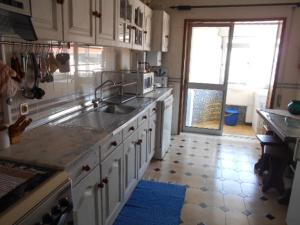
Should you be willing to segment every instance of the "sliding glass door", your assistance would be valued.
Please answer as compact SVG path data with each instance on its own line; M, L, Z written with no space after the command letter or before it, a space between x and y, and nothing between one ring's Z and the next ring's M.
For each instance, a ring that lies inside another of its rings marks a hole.
M188 45L187 64L187 82L185 90L185 118L183 131L194 132L221 135L223 130L224 110L225 105L228 76L233 35L233 23L190 23L189 26Z

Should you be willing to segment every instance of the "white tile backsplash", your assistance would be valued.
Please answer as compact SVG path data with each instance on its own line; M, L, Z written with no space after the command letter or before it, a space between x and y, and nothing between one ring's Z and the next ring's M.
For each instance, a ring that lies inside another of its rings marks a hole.
M107 47L78 47L74 46L69 49L63 51L68 51L70 55L70 59L71 71L68 73L61 73L57 71L53 74L54 78L54 82L48 83L40 83L40 87L46 92L45 96L40 100L25 99L21 94L21 90L13 99L12 107L12 116L14 120L19 117L19 108L20 104L25 102L29 104L30 112L29 116L36 120L46 117L52 114L63 110L79 103L93 99L90 96L94 94L95 87L99 85L101 81L100 77L101 71L129 70L130 66L130 50L126 49ZM32 87L33 81L33 74L29 72L26 75L26 80L28 87ZM106 74L105 79L113 79L118 81L120 75L112 74L110 78L110 74ZM9 61L12 52L11 48L6 47L6 57ZM2 113L3 111L0 107L0 118L3 118ZM8 65L11 62L7 62Z

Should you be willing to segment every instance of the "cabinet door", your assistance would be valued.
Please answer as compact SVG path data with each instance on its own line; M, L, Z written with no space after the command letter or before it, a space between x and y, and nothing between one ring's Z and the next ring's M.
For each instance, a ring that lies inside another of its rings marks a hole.
M96 44L101 45L107 45L111 46L113 45L115 40L116 26L116 18L117 0L96 0L96 8L97 12L101 12L99 16L97 16L96 23Z
M80 0L65 0L63 5L64 29L64 41L77 42L91 44L95 44L95 16L92 14L95 10L95 0L88 0L84 1Z
M150 162L154 154L155 148L155 142L156 124L156 114L153 114L149 121L148 137L147 156L147 161Z
M152 17L152 9L145 5L145 9L144 24L144 50L149 51L151 50L151 35Z
M162 46L162 52L167 52L168 50L169 40L170 24L170 16L165 12L163 12L163 33L162 31L163 35L162 40L163 41Z
M91 225L96 225L99 223L97 222L99 215L101 218L101 210L99 210L99 206L97 202L98 197L97 194L97 185L100 179L100 170L98 165L94 170L89 173L85 178L72 189L73 209L74 217L74 221L76 225L84 225L88 224Z
M124 180L125 192L124 197L125 195L125 200L129 198L136 185L138 181L138 176L137 155L136 149L137 137L137 132L136 132L128 138L124 143Z
M104 186L102 189L102 194L103 224L108 225L112 224L116 217L120 209L123 198L123 145L122 143L101 165L101 175Z
M132 48L133 38L134 29L133 28L133 11L134 1L136 0L118 0L118 4L117 6L118 10L117 34L118 46L128 48Z
M57 0L44 0L42 5L40 0L31 0L32 20L34 27L38 37L38 39L63 41L62 20L62 5L57 3Z
M133 3L133 8L132 12L133 18L133 27L132 36L133 34L132 43L132 48L135 49L139 50L143 50L144 35L143 31L144 19L144 10L145 8L143 3L139 0L134 0Z
M138 177L141 178L147 168L148 163L147 162L147 137L148 127L148 123L144 123L139 129L138 136L137 149L137 153L138 171Z

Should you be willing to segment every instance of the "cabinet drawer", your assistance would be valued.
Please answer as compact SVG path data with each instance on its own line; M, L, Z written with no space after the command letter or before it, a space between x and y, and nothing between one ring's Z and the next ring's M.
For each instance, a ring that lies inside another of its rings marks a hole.
M148 121L149 113L149 111L147 110L143 112L138 118L138 126L141 126L144 122Z
M123 140L125 141L130 135L136 131L138 126L137 119L136 119L133 121L127 126L123 129Z
M157 111L157 106L155 102L154 104L152 104L149 110L150 117L153 117L151 116L156 115Z
M101 146L101 150L100 155L102 161L104 159L112 152L122 143L123 139L122 135L122 131L117 132L119 133L113 135L105 141L103 143Z
M91 151L91 152L86 155L81 159L76 162L76 164L71 167L69 171L73 184L73 185L77 183L91 172L99 163L99 147L96 148Z

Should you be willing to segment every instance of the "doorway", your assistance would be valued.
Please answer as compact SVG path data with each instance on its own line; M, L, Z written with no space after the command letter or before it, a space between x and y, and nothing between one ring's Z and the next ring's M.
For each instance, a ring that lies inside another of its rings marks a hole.
M224 134L254 136L262 128L262 124L256 114L256 108L266 107L267 102L272 96L272 89L276 75L281 35L282 33L283 20L258 21L200 22L193 21L188 23L186 37L186 50L185 64L186 84L184 90L185 96L184 100L183 131L190 132L221 135Z

